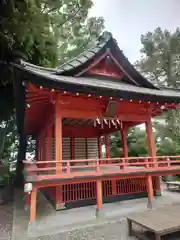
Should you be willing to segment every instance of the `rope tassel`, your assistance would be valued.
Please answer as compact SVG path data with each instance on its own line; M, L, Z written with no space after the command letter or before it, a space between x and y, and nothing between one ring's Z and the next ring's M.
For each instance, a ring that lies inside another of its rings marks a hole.
M104 121L107 126L108 124L108 122L105 118Z
M116 120L119 125L121 125L121 121L120 123L119 119Z
M101 124L100 119L99 120L98 116L96 120L98 124Z
M96 121L95 119L93 125L95 128L97 124L96 125Z

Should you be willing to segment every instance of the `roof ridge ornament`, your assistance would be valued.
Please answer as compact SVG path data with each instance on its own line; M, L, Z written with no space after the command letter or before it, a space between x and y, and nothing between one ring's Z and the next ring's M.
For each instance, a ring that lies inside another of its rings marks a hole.
M99 42L106 41L110 40L112 37L112 33L107 31L106 32L105 30L99 38Z

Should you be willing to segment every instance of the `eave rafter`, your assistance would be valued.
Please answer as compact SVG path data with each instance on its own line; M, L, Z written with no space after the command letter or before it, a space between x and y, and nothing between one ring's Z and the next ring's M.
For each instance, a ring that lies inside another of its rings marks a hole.
M88 94L73 93L69 92L52 89L45 88L29 84L26 93L25 127L26 129L30 129L29 127L31 124L31 131L39 131L37 130L43 121L45 117L47 118L46 114L44 115L41 113L50 111L53 109L55 104L59 105L60 114L62 114L62 117L68 119L64 119L64 126L72 127L77 128L92 128L94 119L96 119L96 117L105 118L119 119L120 121L129 122L133 126L137 124L145 122L149 116L155 116L160 114L169 109L173 109L177 108L178 104L172 103L163 103L138 100L131 99L125 100L121 98L117 98L102 96L93 95L92 93ZM116 126L112 124L111 128L107 127L106 124L103 124L103 129L100 125L97 127L97 131L117 131Z

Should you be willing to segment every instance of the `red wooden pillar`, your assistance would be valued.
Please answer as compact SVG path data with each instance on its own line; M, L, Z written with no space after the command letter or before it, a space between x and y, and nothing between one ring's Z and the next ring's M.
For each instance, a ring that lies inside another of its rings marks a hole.
M48 160L46 158L46 144L47 138L47 134L46 130L44 130L43 135L43 153L44 151L43 157L43 161L44 161ZM45 165L46 165L46 164L45 163Z
M62 171L62 161L61 163L62 159L62 117L57 115L56 113L55 120L55 161L59 161L56 164L57 169L56 170L56 174L61 175Z
M106 158L110 158L110 152L109 139L109 135L105 135L105 142L106 154ZM107 164L109 161L106 161Z
M97 201L96 210L96 217L98 217L98 218L103 216L102 207L103 209L103 203L102 188L102 182L101 180L97 180L96 185L96 203Z
M38 143L38 138L36 138L35 151L35 160L38 161L39 153L38 152L39 148Z
M36 218L36 208L37 194L37 188L35 187L33 187L33 189L31 193L30 209L30 223L31 223L35 222Z
M38 159L40 162L41 158L41 139L39 134L38 139Z
M152 126L151 118L150 117L146 123L146 127L147 137L148 147L149 155L152 157L156 157L156 147L153 133ZM155 189L156 195L161 195L160 179L159 177L155 177Z
M123 123L121 131L122 142L123 156L125 158L129 157L128 156L128 152L127 137L127 129L124 125Z
M55 161L59 161L56 164L56 173L57 175L61 175L62 173L62 118L59 114L59 111L57 102L56 101L55 110ZM56 210L60 210L64 208L64 204L62 202L62 186L60 185L56 187Z
M45 133L43 130L41 137L41 143L42 149L41 147L42 153L42 159L40 160L45 161L46 160L45 157ZM43 168L44 165L45 164L41 165Z
M99 159L102 159L102 145L101 136L99 136L98 139L98 153ZM102 164L101 160L99 163Z
M50 127L52 126L48 127L47 131L47 135L46 150L46 160L48 161L52 161L52 127ZM48 167L49 165L49 167L53 165L51 164L47 164Z
M45 155L46 157L45 153L45 149L46 151L45 146L45 133L43 132L41 132L38 139L39 143L39 160L41 161L45 161L46 160ZM39 166L43 167L45 165L43 164L39 165Z
M146 178L146 183L148 195L148 203L147 207L150 208L154 207L153 206L154 194L152 180L152 176L148 175Z

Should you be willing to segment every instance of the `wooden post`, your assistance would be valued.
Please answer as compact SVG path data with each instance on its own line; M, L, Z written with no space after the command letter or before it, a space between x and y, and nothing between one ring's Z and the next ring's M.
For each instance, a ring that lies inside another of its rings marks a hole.
M58 161L58 163L56 163L56 173L57 175L61 175L62 173L62 118L59 113L58 102L56 102L55 107L55 161ZM64 209L64 205L62 202L62 186L60 185L58 186L56 186L56 210L59 210Z
M129 236L132 236L132 221L128 219L127 220L128 226L128 230Z
M128 158L128 152L127 137L127 129L124 124L122 124L121 135L122 143L123 157L124 158ZM127 160L125 159L123 159L122 163L124 163L123 166L121 166L119 167L123 169L125 166Z
M128 152L127 137L127 129L124 125L123 123L121 131L122 142L123 156L125 158L129 157L128 156Z
M153 157L154 159L156 156L156 148L153 132L151 119L150 117L146 123L146 127L147 137L148 146L149 156ZM155 177L155 189L156 195L161 195L160 178L161 177Z
M35 151L35 160L38 161L39 154L38 150L39 152L38 139L39 138L36 138Z
M105 142L106 154L106 158L110 158L110 152L109 139L109 135L105 135Z
M149 153L152 157L156 157L156 148L153 134L152 125L151 119L150 117L146 123L146 127L147 137L148 145Z
M31 197L30 208L30 223L31 223L35 222L36 218L36 208L37 194L37 188L35 187L33 187L33 189L31 193Z
M47 149L46 147L47 141L47 132L45 129L43 132L43 138L42 136L43 144L43 161L47 161L47 157L46 153ZM44 166L45 168L47 165L47 163L45 163Z
M39 152L40 150L39 154L40 156L39 160L41 161L45 161L46 160L45 155L45 136L44 132L41 132L39 136ZM43 167L45 165L43 164L39 166Z
M42 149L42 161L45 161L46 160L46 156L45 151L46 151L45 146L45 136L46 138L45 133L43 130L41 137ZM44 165L43 163L42 168Z
M38 159L40 162L41 158L41 139L39 134L38 139Z
M147 207L151 209L152 209L153 206L154 194L152 180L152 176L148 175L146 178L146 183L148 195L148 203Z
M97 180L96 185L96 200L97 204L96 209L96 217L98 217L98 218L103 216L103 212L102 211L103 206L102 191L102 182L101 180Z
M101 136L99 136L98 139L98 150L99 154L97 155L99 155L99 159L102 159L102 147Z
M48 127L47 132L47 136L46 151L46 160L48 161L52 161L52 127L50 127L52 126ZM52 164L47 164L48 167L52 166Z
M56 168L57 166L56 173L56 174L61 175L62 171L62 162L61 164L62 158L62 117L57 115L59 114L56 111L55 120L55 161L58 161L58 163L56 163Z

